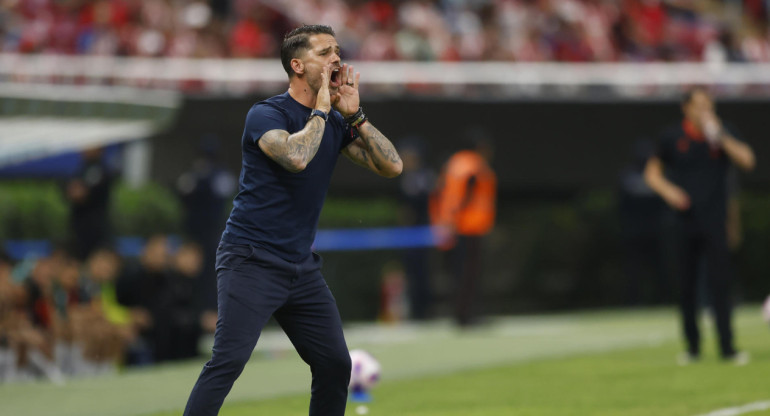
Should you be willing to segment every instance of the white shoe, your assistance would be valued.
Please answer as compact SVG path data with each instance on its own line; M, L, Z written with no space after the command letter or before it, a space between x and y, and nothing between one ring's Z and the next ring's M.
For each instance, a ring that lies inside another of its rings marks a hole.
M677 365L682 366L687 366L696 363L701 358L697 355L693 354L689 352L682 352L677 356L676 361Z
M726 362L734 364L736 366L745 366L750 362L751 358L749 353L745 351L740 351L735 353L730 356L724 358Z
M65 384L65 379L61 371L54 361L47 359L38 349L33 349L28 352L28 356L30 363L46 376L53 384L61 385Z

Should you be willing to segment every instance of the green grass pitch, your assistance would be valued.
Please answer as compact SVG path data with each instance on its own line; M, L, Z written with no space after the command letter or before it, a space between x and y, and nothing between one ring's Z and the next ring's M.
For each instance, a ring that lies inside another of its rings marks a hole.
M739 367L718 360L712 328L704 319L704 356L701 362L683 368L675 365L675 357L681 349L678 318L674 309L586 312L543 316L499 318L482 328L460 332L447 322L391 327L352 325L345 329L351 348L364 348L377 357L383 366L382 381L373 391L373 402L368 404L369 416L491 416L612 415L699 416L770 415L768 410L747 411L747 405L770 404L770 328L761 320L758 306L746 306L735 314L737 345L752 354L751 364ZM122 374L70 381L64 386L39 383L0 385L0 415L57 415L164 416L179 415L203 361L197 361L126 372ZM310 376L308 370L279 331L268 331L221 411L221 416L288 415L307 414ZM347 415L355 415L356 403L349 403ZM718 414L712 412L725 408L737 409Z
M763 326L748 325L744 320L741 333L741 346L752 352L753 361L748 366L738 367L719 361L712 347L701 362L685 367L676 366L674 359L679 350L679 341L671 340L660 345L609 352L590 352L568 357L544 359L477 370L467 370L447 375L426 377L404 381L384 382L373 391L374 401L368 404L369 415L436 416L523 416L618 415L636 416L667 415L696 416L726 407L770 400L770 329ZM308 397L304 394L282 398L232 404L223 408L221 416L282 415L299 415L307 413ZM346 415L355 415L356 403L350 403ZM750 413L750 415L770 415L770 410ZM170 416L180 414L171 412L156 415Z

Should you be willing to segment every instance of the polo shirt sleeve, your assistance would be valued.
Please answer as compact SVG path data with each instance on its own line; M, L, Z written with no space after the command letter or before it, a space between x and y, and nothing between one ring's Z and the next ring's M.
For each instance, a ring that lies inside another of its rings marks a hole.
M289 131L289 120L285 113L274 106L262 103L258 103L251 109L247 115L245 128L247 137L256 144L261 137L267 132L273 130L282 130Z

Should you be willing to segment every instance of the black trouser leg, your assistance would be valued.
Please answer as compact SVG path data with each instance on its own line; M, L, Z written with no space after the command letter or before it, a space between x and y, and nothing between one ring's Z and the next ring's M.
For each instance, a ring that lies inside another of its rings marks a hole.
M309 416L344 416L347 401L348 387L351 371L351 362L349 352L344 338L341 320L336 303L319 270L298 277L292 283L291 294L286 304L277 311L274 316L288 336L301 357L310 367L312 375L311 396Z
M212 357L205 365L189 397L183 416L212 416L217 415L234 382L238 378L252 353L263 328L272 314L284 304L290 293L291 269L281 262L276 262L271 258L262 256L250 246L238 245L221 245L217 252L217 273L218 315ZM260 262L255 261L259 255Z
M731 323L731 304L730 300L731 286L731 272L729 262L729 255L724 226L720 229L715 229L706 236L704 244L706 261L706 274L709 293L718 335L720 351L723 357L729 357L735 353Z
M698 288L698 269L700 249L698 241L688 233L684 233L681 237L679 258L680 292L680 309L681 313L683 330L687 344L688 352L694 355L699 355L700 351L700 335L697 322L698 308L697 298Z
M417 320L422 320L428 318L432 301L432 293L430 280L429 259L429 250L422 248L412 248L405 251L403 258L405 270L407 275L410 304L411 318Z
M481 277L481 245L482 237L476 236L461 236L459 238L456 252L458 257L456 288L456 308L455 312L457 323L461 325L467 325L472 324L476 313L475 308L477 293Z

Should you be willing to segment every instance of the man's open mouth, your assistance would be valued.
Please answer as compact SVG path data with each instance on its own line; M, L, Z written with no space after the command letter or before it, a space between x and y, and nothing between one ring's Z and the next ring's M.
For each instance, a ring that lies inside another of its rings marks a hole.
M332 87L338 87L341 85L340 72L340 68L335 68L337 69L333 69L330 76L330 80L329 85Z

